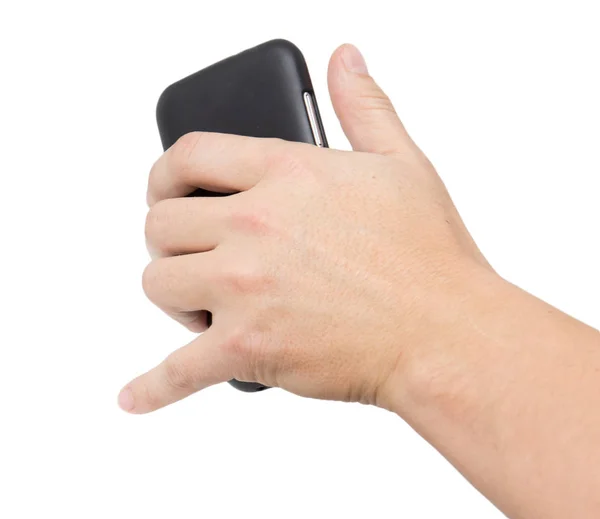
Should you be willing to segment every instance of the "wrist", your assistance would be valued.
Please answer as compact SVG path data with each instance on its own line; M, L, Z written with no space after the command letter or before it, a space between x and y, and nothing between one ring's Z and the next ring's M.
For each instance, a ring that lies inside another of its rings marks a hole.
M564 517L573 511L573 502L587 511L591 502L596 503L597 479L592 478L590 468L597 465L596 447L600 424L595 414L589 412L594 395L598 393L598 373L600 369L600 337L598 332L494 275L474 272L462 298L447 299L448 309L439 316L440 326L423 337L390 378L386 390L381 392L381 404L402 417L485 495L509 516L524 516ZM565 495L579 498L566 500ZM587 516L585 511L574 516Z
M439 293L427 303L427 310L419 332L409 345L402 344L402 353L393 370L379 392L377 405L393 412L409 421L420 412L440 407L467 405L469 380L478 363L484 362L482 342L492 340L479 322L504 311L507 304L506 293L516 288L488 268L473 266L465 269L454 282L445 285L443 293Z

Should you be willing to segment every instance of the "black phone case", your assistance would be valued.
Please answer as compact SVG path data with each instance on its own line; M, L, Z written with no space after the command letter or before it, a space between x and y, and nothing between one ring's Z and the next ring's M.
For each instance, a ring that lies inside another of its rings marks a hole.
M157 122L163 149L167 149L183 135L193 131L204 131L235 134L256 137L273 137L293 141L317 144L305 105L304 94L309 93L314 108L315 120L323 147L328 146L309 74L303 55L297 47L288 41L277 39L262 44L221 61L189 76L167 87L160 97L156 109ZM263 384L231 380L231 384L239 390L251 392L267 389ZM225 196L218 193L198 189L189 196ZM213 320L209 312L209 326Z

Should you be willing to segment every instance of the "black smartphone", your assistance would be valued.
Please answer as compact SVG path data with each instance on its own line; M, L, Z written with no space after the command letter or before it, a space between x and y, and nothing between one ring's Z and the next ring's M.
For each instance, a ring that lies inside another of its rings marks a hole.
M244 51L210 66L174 83L165 89L158 101L156 112L158 127L163 148L167 149L183 135L193 131L203 131L236 134L254 137L273 137L293 141L310 143L320 147L327 147L327 142L307 66L301 51L291 41L276 39ZM263 384L233 380L229 383L243 391L252 392L267 389ZM189 196L228 196L202 189L198 189ZM208 325L212 323L212 315L208 313Z

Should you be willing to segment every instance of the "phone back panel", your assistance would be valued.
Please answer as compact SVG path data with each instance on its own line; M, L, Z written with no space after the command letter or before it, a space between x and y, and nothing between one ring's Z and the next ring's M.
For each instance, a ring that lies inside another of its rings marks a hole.
M327 145L306 63L299 49L287 40L272 40L216 63L169 86L160 97L157 107L157 120L163 148L167 149L181 136L192 131L206 131L236 134L255 137L274 137L292 141L315 143L303 98L304 92L310 92L314 104L323 141Z

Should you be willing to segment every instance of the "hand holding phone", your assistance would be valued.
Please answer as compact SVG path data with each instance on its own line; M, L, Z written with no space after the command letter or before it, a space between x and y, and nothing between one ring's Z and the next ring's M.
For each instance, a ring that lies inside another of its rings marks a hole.
M173 145L182 135L195 131L227 133L256 137L272 137L293 141L311 143L321 147L328 147L307 66L299 49L287 40L276 39L247 50L210 66L167 87L159 99L156 112L159 131L164 151ZM231 380L230 384L241 390L251 392L267 389L261 384ZM188 196L221 196L225 195L199 188ZM208 326L212 321L212 314L208 312Z

